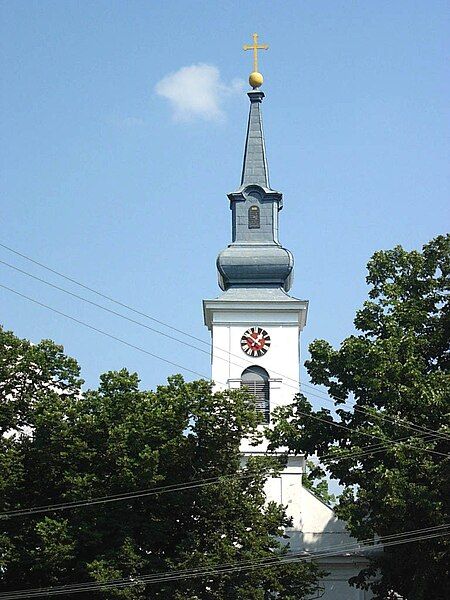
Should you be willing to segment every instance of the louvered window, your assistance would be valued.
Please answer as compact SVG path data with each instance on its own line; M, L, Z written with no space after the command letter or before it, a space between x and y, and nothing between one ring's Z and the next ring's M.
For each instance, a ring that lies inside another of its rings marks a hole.
M248 212L248 228L251 229L259 229L260 227L260 210L258 206L257 205L253 205L249 207Z
M265 422L269 422L270 410L269 385L269 377L267 372L262 368L258 366L251 366L242 373L241 380L241 387L246 387L254 395L256 408L257 411L263 413Z

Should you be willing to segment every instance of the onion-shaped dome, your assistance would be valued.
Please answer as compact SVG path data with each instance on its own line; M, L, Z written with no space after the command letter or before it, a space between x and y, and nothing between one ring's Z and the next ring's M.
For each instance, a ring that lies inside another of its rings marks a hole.
M218 278L220 287L225 290L235 287L257 287L280 288L287 292L291 287L293 275L293 255L280 245L278 238L278 214L282 207L282 194L270 188L263 129L261 107L264 94L260 89L249 92L250 108L245 145L241 184L238 190L228 195L232 212L232 243L220 253L217 259Z
M219 277L219 285L224 291L232 287L247 287L251 286L266 287L280 287L287 291L291 288L294 261L291 252L278 245L251 245L245 246L232 244L222 251L217 258L217 266Z

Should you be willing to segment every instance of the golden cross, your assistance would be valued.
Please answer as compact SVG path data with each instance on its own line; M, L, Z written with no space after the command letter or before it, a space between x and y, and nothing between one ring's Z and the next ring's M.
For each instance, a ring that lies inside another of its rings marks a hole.
M253 45L244 45L243 48L245 50L253 50L253 71L258 73L258 50L266 50L270 47L265 44L258 44L258 34L254 32L253 36Z

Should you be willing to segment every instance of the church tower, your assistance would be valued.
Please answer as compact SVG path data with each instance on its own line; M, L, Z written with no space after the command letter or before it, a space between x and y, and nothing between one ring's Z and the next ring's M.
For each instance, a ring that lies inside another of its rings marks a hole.
M248 387L255 397L256 406L268 424L276 406L290 404L299 390L299 369L300 365L299 338L307 319L308 301L296 299L288 293L292 285L294 261L291 252L282 246L279 237L279 216L283 205L282 194L270 186L261 111L264 94L260 89L263 79L257 68L257 51L268 47L259 44L255 33L253 45L243 47L254 51L254 68L249 79L252 90L248 92L250 104L241 180L239 187L229 195L232 227L231 243L219 253L217 260L218 280L222 293L217 299L203 301L204 320L212 336L212 378L217 389ZM266 485L267 499L283 505L293 524L287 531L291 550L303 552L315 559L328 575L320 584L317 597L327 600L368 600L371 596L366 592L349 586L348 580L369 564L362 553L345 551L349 546L358 547L357 542L349 536L344 523L338 519L331 509L302 485L302 476L305 471L305 456L288 455L286 467L279 477L269 479ZM255 447L244 440L241 445L242 458L267 452L267 442ZM330 556L326 553L331 543L339 550Z
M283 205L282 194L270 187L261 110L264 94L259 88L262 78L255 78L255 72L249 77L254 89L247 94L250 101L249 114L240 186L229 194L232 226L231 243L218 254L217 263L219 287L224 291L217 299L204 301L204 320L212 336L212 378L219 389L246 386L255 394L258 410L264 413L264 419L269 422L271 413L277 406L290 403L299 389L299 336L306 322L308 302L288 295L292 283L294 262L292 254L279 242L279 216ZM262 452L266 448L242 447L244 453Z

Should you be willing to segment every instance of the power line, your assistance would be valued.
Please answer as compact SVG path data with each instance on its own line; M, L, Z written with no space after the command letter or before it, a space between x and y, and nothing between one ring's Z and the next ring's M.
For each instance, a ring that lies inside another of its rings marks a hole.
M386 439L378 435L367 433L367 432L354 429L340 423L337 423L333 420L329 420L307 412L301 411L296 408L296 413L306 417L321 421L331 426L333 426L349 431L354 434L362 435L373 439L377 439L381 440L386 444L392 445L399 442L395 440ZM450 458L450 455L448 454L427 448L419 448L416 446L411 444L405 443L405 446L414 449L430 453L438 456L442 456L446 458ZM399 439L405 439L404 437Z
M206 342L200 338L187 333L143 312L136 309L131 306L103 293L76 280L24 254L19 252L0 242L0 247L1 247L21 257L54 274L99 296L134 313L149 319L171 330L191 338L192 339L200 342L209 346L209 342Z
M23 298L64 317L78 324L83 326L132 348L180 369L191 373L209 381L211 379L203 374L183 366L168 359L164 358L141 347L128 342L125 340L98 328L63 312L13 289L3 284L0 284L1 287Z
M398 445L402 442L409 439L409 437L404 437L394 440L390 440L389 443L364 446L359 450L352 451L350 450L346 453L339 455L332 453L327 454L319 458L320 462L325 462L325 464L335 461L344 460L352 458L360 458L386 451L394 445ZM413 446L407 445L410 449ZM425 441L429 441L424 438L422 439Z
M118 312L86 298L59 286L44 279L8 263L0 259L0 263L37 281L91 305L104 311L128 321L167 338L199 351L210 356L210 351L199 348L193 344L190 343L152 327Z
M205 375L164 358L141 347L136 345L85 322L26 295L0 283L0 287L5 289L23 298L64 317L83 326L145 354L188 372L195 374L206 380L210 381L210 378ZM297 414L300 414L309 418L324 422L329 425L333 426L374 439L379 439L386 443L397 443L392 440L386 440L380 436L362 431L357 431L349 427L331 420L326 419L313 414L296 409ZM420 448L420 450L439 456L449 457L449 455L438 451L427 448ZM404 444L412 448L419 449L411 444ZM222 382L217 382L225 386L227 385Z
M58 286L32 274L27 272L4 261L0 260L0 263L5 265L13 269L34 279L47 285L81 300L101 309L107 312L141 326L151 331L162 335L168 338L181 343L187 346L198 350L204 353L209 354L209 352L199 348L191 343L185 342L154 328L150 327L143 323L130 318L122 314L107 308L97 303L91 301L85 298ZM373 415L373 413L369 413L373 416L396 423L394 422L396 421L386 416L377 415ZM310 395L332 402L329 398L323 397L313 393L309 392ZM292 386L284 382L281 384L292 388L297 391L297 386ZM159 356L152 354L154 356L171 364L175 364ZM57 310L41 303L41 305L51 310ZM438 432L432 432L437 437L442 437ZM218 356L219 359L227 361L227 359L222 357ZM190 372L194 372L192 370L185 368L183 369ZM66 317L71 318L70 316L59 313ZM225 386L226 388L226 384L222 382L218 382ZM361 411L365 413L368 413L368 411ZM104 332L102 332L106 335L110 335ZM99 332L101 330L94 329ZM6 288L12 291L11 288ZM32 299L27 297L30 301ZM86 326L90 327L89 325L85 324ZM204 378L206 376L200 375ZM288 380L292 378L287 377ZM352 407L356 409L359 407ZM273 373L281 375L275 372ZM426 451L434 452L430 450ZM305 384L299 384L302 385L307 385ZM77 322L82 322L78 320ZM136 349L138 348L134 346ZM409 428L413 428L411 426Z
M86 506L123 501L171 492L176 492L198 488L215 484L226 479L232 479L243 480L253 478L256 474L237 473L230 475L223 475L197 480L151 488L141 489L130 492L120 493L91 498L52 504L36 506L20 509L11 510L0 513L0 519L6 519L18 517L24 517L32 515L78 508ZM366 446L357 451L352 451L339 455L332 453L325 455L320 458L320 462L331 462L366 456L383 452L389 447L384 444L375 444ZM265 477L273 477L277 478L281 474L273 473L267 473ZM309 475L308 471L296 473L299 475ZM400 442L406 438L401 438L395 442Z
M310 554L306 551L296 552L290 552L284 555L264 557L258 559L221 564L210 567L201 567L142 575L135 575L131 577L100 582L90 582L69 584L44 588L16 590L0 593L0 600L16 600L22 598L27 598L77 593L114 588L128 587L143 584L147 585L200 577L206 577L236 572L242 572L264 568L272 568L303 561L309 562L320 559L337 555L358 553L373 550L378 546L387 547L439 538L448 535L448 524L384 536L375 540L371 538L357 542L326 547L318 553Z
M418 425L400 418L388 415L381 415L377 409L371 410L367 408L357 406L356 404L351 404L343 398L338 396L332 396L341 401L350 408L351 408L355 411L366 415L384 420L419 433L426 433L440 439L448 441L450 437L444 433L437 430L434 430L427 427ZM320 393L321 395L307 391L308 394L332 403L334 406L334 401ZM306 387L317 391L317 387L304 383L300 383L300 387Z
M4 244L0 243L1 247L71 282L113 303L164 326L175 332L188 337L196 341L209 346L209 343L180 329L174 327L154 317L136 309L74 279L24 254L19 252ZM110 309L58 286L4 261L0 261L3 264L36 280L99 308L175 341L209 355L210 352L158 330ZM415 424L400 418L383 415L365 408L350 404L345 398L334 396L335 399L341 401L358 412L390 422L415 431L425 431L443 439L450 439L450 436L429 428ZM227 350L214 346L214 348L249 364L254 364L247 359L236 355ZM273 371L274 374L298 383L293 378ZM316 396L329 402L334 405L334 401L325 396ZM300 386L307 387L315 390L316 386L300 383ZM226 360L222 356L218 359Z
M106 503L128 500L173 492L177 492L185 490L189 490L212 485L227 479L232 479L243 480L255 477L255 474L238 473L231 475L224 475L177 484L174 484L149 488L128 492L72 501L38 506L8 511L0 513L0 519L44 513Z
M219 574L224 574L237 571L241 572L256 569L259 567L277 567L292 563L305 561L309 562L326 557L336 556L353 553L354 554L367 550L372 550L377 546L383 546L383 548L392 545L398 545L435 538L442 537L449 534L448 533L438 533L401 539L398 541L386 541L386 543L381 542L373 545L362 545L358 543L351 546L335 546L339 550L333 551L325 551L312 554L305 556L308 552L296 553L290 553L286 555L278 557L242 565L235 566L231 565L226 567L220 566L215 569L204 571L193 572L180 575L176 574L172 575L169 573L159 578L154 576L147 576L139 577L138 581L150 583L171 581L196 577L213 576ZM116 587L113 583L111 587Z
M81 296L4 261L0 260L4 265L51 287L130 322L143 327L153 332L209 355L209 351L201 348L143 323ZM147 314L137 310L71 278L3 244L0 244L4 248L71 282L84 288L95 294L162 325L203 344L208 344L200 338L189 334ZM358 412L390 422L415 431L426 431L432 433L437 437L448 440L450 437L435 430L408 422L403 419L382 415L376 412L351 404L343 398L335 396L336 399L341 401ZM214 348L249 364L254 364L250 360L236 355L227 350L214 346ZM333 404L334 406L334 401L324 395L316 395L310 392L310 394ZM274 374L298 383L295 379L273 370ZM300 387L307 387L316 390L316 386L300 383ZM230 362L229 359L217 355L218 359ZM290 386L284 382L285 386L298 390L297 386ZM242 366L235 363L230 363L240 367Z
M238 570L240 571L260 566L276 566L300 560L312 560L326 556L346 553L352 550L362 551L366 549L373 550L375 541L377 546L395 545L412 541L419 541L447 535L447 532L438 532L449 527L445 524L443 525L384 536L376 540L372 538L342 545L335 545L324 548L320 553L308 554L304 551L300 552L290 552L284 555L265 557L257 559L222 564L212 567L201 567L146 575L134 576L137 581L131 581L127 578L112 580L105 582L90 582L43 588L36 590L23 590L0 593L0 598L5 598L4 594L9 598L17 598L23 596L17 596L25 591L29 593L38 592L40 596L44 593L55 592L51 595L68 592L68 588L81 592L90 589L99 589L103 587L119 587L131 585L135 585L140 582L155 583L153 582L170 581L180 579L187 579L193 576L205 576ZM428 535L418 535L422 533ZM362 544L366 544L365 548Z
M276 568L284 565L301 562L313 562L314 560L341 555L343 552L338 550L319 553L313 556L307 557L298 556L290 558L284 558L276 559L271 562L264 562L243 566L239 565L234 567L230 567L200 572L190 573L179 575L175 574L171 576L158 577L137 577L135 585L141 583L146 585L158 583L167 583L167 582L200 577L210 577L237 572L243 572L257 570L263 568ZM398 541L386 542L382 547L396 546L404 544L429 540L435 538L443 537L448 534L433 534L435 535L422 536ZM364 547L358 546L346 548L350 555L353 550L360 552L364 550L371 550L374 546L368 546ZM129 587L129 583L107 585L108 588L125 587ZM79 590L76 589L68 593L79 593ZM100 585L95 588L101 590L104 586ZM58 592L50 595L61 595Z

